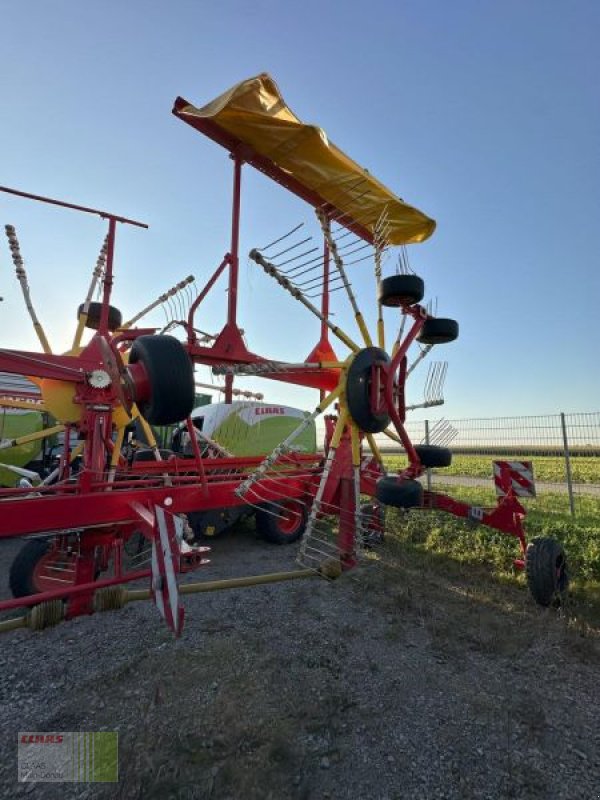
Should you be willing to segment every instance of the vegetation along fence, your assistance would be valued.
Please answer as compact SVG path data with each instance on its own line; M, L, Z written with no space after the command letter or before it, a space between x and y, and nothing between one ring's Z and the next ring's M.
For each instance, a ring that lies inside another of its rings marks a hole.
M450 468L431 470L428 479L435 488L452 489L456 495L457 486L461 494L470 488L480 497L483 490L489 490L490 501L495 497L492 460L532 461L537 497L527 502L544 511L568 512L572 515L600 515L600 412L474 419L408 421L407 430L413 442L435 444L449 447L454 455ZM378 436L378 442L390 467L400 466L405 458L402 449L388 439Z

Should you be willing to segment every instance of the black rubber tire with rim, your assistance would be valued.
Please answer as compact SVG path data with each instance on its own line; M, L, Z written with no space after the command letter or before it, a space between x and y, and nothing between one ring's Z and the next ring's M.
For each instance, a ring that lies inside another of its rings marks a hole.
M351 418L361 430L367 433L378 433L386 429L390 422L390 417L388 413L378 414L373 413L370 400L371 384L371 372L373 364L378 361L389 363L390 359L385 351L376 347L369 347L360 351L353 360L348 369L346 379L346 401Z
M426 468L449 467L452 462L452 454L450 450L446 448L433 445L416 445L415 450L421 462L422 466Z
M305 530L307 522L307 511L306 506L303 502L290 500L279 503L264 503L262 509L256 511L255 517L256 521L256 529L260 535L272 544L290 544L301 538ZM280 506L284 506L283 514Z
M420 302L423 298L425 289L423 279L415 275L406 274L404 275L393 275L382 279L379 284L378 291L378 300L382 305L390 307L399 307L412 305Z
M145 335L136 339L132 347L129 360L130 364L141 363L145 368L151 388L150 399L137 405L147 421L152 425L169 425L185 419L193 411L195 395L194 372L190 357L179 340L167 335Z
M100 322L102 309L102 303L98 302L90 302L87 313L86 327L94 330L98 330ZM113 306L109 305L108 310L108 328L111 332L117 330L122 324L122 314L120 310ZM82 314L85 304L81 304L78 309L78 317Z
M410 508L422 506L423 500L423 487L418 481L410 479L400 482L396 476L389 475L379 479L376 486L376 497L382 504L400 508Z
M10 568L9 575L9 583L10 589L14 597L22 597L38 593L39 589L33 584L33 576L35 568L40 559L47 554L50 547L50 541L46 538L36 538L26 542L16 556Z
M525 562L525 567L528 586L533 597L538 604L545 607L549 606L554 602L559 603L562 594L567 590L569 582L565 552L561 544L552 538L546 537L540 537L532 540L527 547Z
M422 328L416 338L421 344L440 344L452 342L458 338L459 330L458 321L446 318L435 318L431 317L426 319Z

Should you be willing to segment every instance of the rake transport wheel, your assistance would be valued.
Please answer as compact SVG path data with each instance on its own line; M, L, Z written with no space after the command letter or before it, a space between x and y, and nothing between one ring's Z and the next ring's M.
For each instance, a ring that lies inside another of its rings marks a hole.
M547 537L538 537L529 543L526 553L526 573L528 585L531 593L537 603L542 606L547 607L553 604L560 604L561 596L566 592L569 582L565 552L562 546L554 539Z
M423 279L415 275L406 274L402 275L395 275L389 276L381 280L378 289L378 300L383 306L394 307L408 306L419 302L423 299L425 290Z
M149 399L137 403L140 411L150 425L169 425L185 419L193 409L195 393L194 372L192 361L180 341L168 335L148 335L137 338L132 346L129 361L130 365L140 364L144 367L151 390Z
M300 501L290 500L272 504L268 503L263 505L262 509L258 509L255 514L257 531L267 541L274 544L290 544L301 538L306 527L307 519L307 512L306 505Z
M59 551L52 547L51 539L45 538L37 538L26 542L15 558L11 566L9 574L9 586L14 597L22 597L47 591L74 585L75 581L75 555Z
M102 308L102 303L96 302L90 302L88 308L87 314L86 327L94 330L98 330L100 323ZM112 333L122 326L122 312L114 306L108 305L108 328ZM78 317L83 313L84 307L82 303L78 308Z
M418 481L410 479L399 481L397 477L390 475L379 479L376 486L376 495L378 500L383 504L399 508L412 508L421 506L423 502L423 487Z
M447 448L431 445L415 445L415 450L421 462L422 466L427 468L446 467L450 466L452 461L452 452Z

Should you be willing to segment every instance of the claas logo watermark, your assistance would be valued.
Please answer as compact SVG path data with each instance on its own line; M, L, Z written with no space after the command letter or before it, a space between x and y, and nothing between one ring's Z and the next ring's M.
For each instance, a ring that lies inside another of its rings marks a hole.
M113 731L83 732L18 732L18 782L118 782L118 733Z

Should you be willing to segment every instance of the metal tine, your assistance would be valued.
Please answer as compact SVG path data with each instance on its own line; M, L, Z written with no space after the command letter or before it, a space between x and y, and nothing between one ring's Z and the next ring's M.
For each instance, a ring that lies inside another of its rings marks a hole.
M314 294L306 294L306 298L312 299L317 298L321 296L321 294L322 293L318 292ZM330 295L331 294L335 292L339 291L344 288L343 284L335 288L329 290Z
M346 250L345 247L343 253L338 250L339 253L345 258L355 253L363 250L366 248L371 247L371 244L368 242L362 242L361 245L351 250ZM357 243L352 243L355 244Z
M271 257L275 264L275 259L284 254L291 251L304 244L312 240L313 236L309 236L275 254L274 253Z
M344 229L341 225L332 235L336 242L336 243L348 236L355 234L352 230ZM339 231L346 231L340 234Z
M366 178L359 176L352 185L354 178L343 177L338 181L333 184L333 193L332 197L336 197L336 191L339 187L337 194L344 190L351 192L367 182ZM329 201L325 201L318 209L326 212L327 207L333 205L337 205L333 199ZM352 184L348 186L343 185L348 182Z
M357 259L347 262L345 262L345 267L351 266L355 264L360 263L364 261L373 257L373 253L369 253L369 254L361 258Z
M430 434L430 440L440 445L444 445L449 443L458 435L458 431L445 419L440 419L434 426Z
M326 202L318 209L328 214L327 215L332 219L334 219L334 215L330 215L327 211L327 207L334 205L336 206L336 211L341 211L342 212L363 196L369 191L367 179L361 176L357 180L355 184L350 187L344 187L347 191L351 193L358 189L366 183L367 187L361 194L354 195L348 202L343 205L339 205L333 201Z
M290 236L304 226L305 222L301 222L296 226L286 233L270 243L268 245L257 248L262 252L264 252Z
M294 281L293 285L298 288L308 286L311 288L315 288L309 285L316 283L320 283L322 285L324 281L322 276L317 276L319 277L308 279L310 280L298 283ZM333 276L330 280L330 284L340 280L342 280L341 276Z
M364 244L364 240L356 236L354 240L345 244L340 247L338 245L338 241L335 236L331 233L331 238L335 241L338 253L340 254L352 247L358 244ZM348 231L349 233L353 233L352 231Z
M279 270L283 266L290 263L320 249L316 246L308 250L283 262L279 264L275 264L272 262L275 267Z
M338 224L343 224L341 221L348 217L351 217L349 213L344 211L344 208L341 208L337 210L344 212L340 214L334 214L328 215L331 221L335 222ZM358 195L349 203L344 207L349 208L352 203L357 201L369 193L369 187L365 191ZM357 215L353 215L355 220L359 221L360 218Z
M319 255L316 256L306 261L287 270L279 270L282 275L287 275L291 274L297 270L300 269L309 264L313 264L316 262L323 262L323 254L321 250L319 250Z
M322 271L322 264L317 264L313 266L299 272L293 275L291 273L287 276L290 281L293 282L298 278L302 276L315 271L316 270Z
M322 268L320 264L314 266L300 272L294 275L289 275L287 279L293 284L295 284L296 280L301 277L308 274L319 270L319 274L323 273L322 272Z

